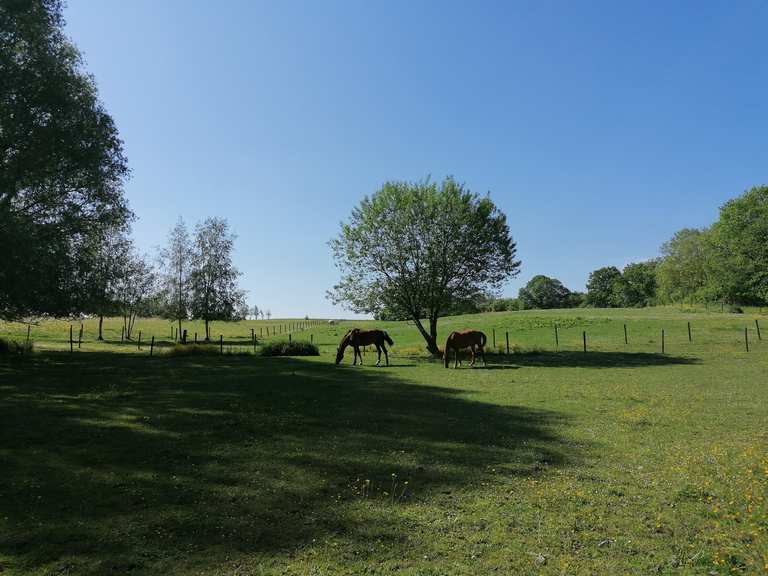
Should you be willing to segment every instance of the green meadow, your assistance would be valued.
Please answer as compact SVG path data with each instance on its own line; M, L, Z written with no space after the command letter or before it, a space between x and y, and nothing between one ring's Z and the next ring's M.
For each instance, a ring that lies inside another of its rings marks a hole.
M105 320L105 342L95 342L97 320L84 321L82 343L69 353L69 321L45 321L30 328L35 353L0 358L0 572L13 575L104 574L316 575L335 574L475 575L480 574L760 574L768 571L768 317L757 310L731 314L694 309L654 308L625 310L588 309L491 313L441 319L441 341L453 329L478 328L488 334L488 367L445 369L440 361L428 358L415 327L404 322L321 322L290 337L319 345L320 357L266 358L254 353L249 334L300 320L213 323L212 336L224 339L225 355L171 356L171 322L155 319L137 320L145 345L120 341L121 320ZM337 343L348 328L374 325L386 329L395 342L388 367L374 368L375 352L367 350L363 367L353 367L351 349L340 367L333 364ZM0 337L26 339L26 325L0 323ZM186 323L189 334L204 333L200 324ZM152 358L146 339L157 340ZM288 338L284 332L259 341Z

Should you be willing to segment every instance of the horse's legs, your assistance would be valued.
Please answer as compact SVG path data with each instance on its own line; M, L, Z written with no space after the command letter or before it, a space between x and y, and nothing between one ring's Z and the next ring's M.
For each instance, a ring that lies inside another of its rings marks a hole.
M378 357L376 364L375 363L376 366L380 366L381 354L381 348L379 344L377 343L373 344L376 346Z
M473 345L470 346L471 357L471 361L470 366L472 366L472 368L475 364L475 346Z
M359 347L355 345L354 348L354 358L353 365L357 365L357 360L359 356L360 359L360 363L362 366L362 355L361 355Z
M386 366L389 366L388 356L388 352L385 344L382 343L381 347L384 353L385 357Z
M459 352L458 348L454 348L455 361L454 362L454 368L457 369L459 365L459 359L458 352Z
M484 347L483 345L480 345L479 348L482 358L484 366L488 367L487 366L487 365Z

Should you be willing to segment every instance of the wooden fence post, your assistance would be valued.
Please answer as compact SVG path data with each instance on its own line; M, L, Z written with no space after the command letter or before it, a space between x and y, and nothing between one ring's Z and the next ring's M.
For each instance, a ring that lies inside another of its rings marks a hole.
M312 345L313 341L313 334L310 334L310 342Z
M78 349L82 348L81 347L83 332L83 324L81 323L79 332L78 341Z
M665 331L662 327L661 334L661 353L664 354L665 352Z
M629 344L628 343L628 338L627 327L626 322L623 326L624 331L624 335L625 345Z
M510 354L509 339L508 331L505 331L506 345L506 354L508 355Z
M755 319L755 323L758 337L758 340L762 340L761 335L760 328L759 324L758 319Z
M744 335L746 352L750 352L749 351L748 330L746 326L744 329Z
M290 344L292 341L292 336L290 332L289 331L288 338Z
M194 334L194 343L197 344L198 342L198 336L196 331Z
M251 339L253 343L255 340L255 333L254 328L251 328Z
M493 343L493 347L495 353L496 347L496 337L495 328L492 329Z
M555 338L556 350L559 350L559 340L558 327L556 323L554 325L554 332Z
M155 338L154 334L151 339L150 350L150 357L154 356L153 355L153 351L155 339Z
M71 323L70 325L69 335L70 347L70 351L72 354L73 350L73 328Z
M583 331L583 350L585 354L587 351L587 344L586 331Z
M220 334L220 352L223 356L223 336L224 335Z
M142 333L143 332L139 331L138 340L138 350L141 350L141 345Z
M30 335L31 325L28 325L27 330L26 345L28 348L30 341Z
M688 323L687 321L688 336L689 342L692 342L692 338L691 327L690 320Z

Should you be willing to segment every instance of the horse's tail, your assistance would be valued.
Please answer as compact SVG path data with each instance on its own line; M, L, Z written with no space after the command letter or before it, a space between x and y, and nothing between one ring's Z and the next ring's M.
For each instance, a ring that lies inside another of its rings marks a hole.
M395 345L394 344L393 340L390 337L386 331L384 331L383 334L384 340L391 346Z
M445 368L449 368L449 347L454 333L452 332L447 338L444 350L444 364Z
M481 331L480 334L480 345L481 347L485 347L487 339L487 338L484 332Z

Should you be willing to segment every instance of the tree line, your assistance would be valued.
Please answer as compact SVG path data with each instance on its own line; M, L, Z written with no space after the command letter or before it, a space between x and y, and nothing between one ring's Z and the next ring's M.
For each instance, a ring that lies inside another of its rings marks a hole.
M542 275L535 276L520 290L517 298L484 298L464 311L469 312L583 307L642 307L663 304L720 302L732 305L768 305L768 186L758 186L727 202L721 207L718 220L710 226L701 229L683 228L661 246L661 256L645 261L627 264L622 270L614 266L601 267L590 273L585 293L570 291L559 280Z
M154 262L136 249L126 227L111 228L89 255L91 262L86 293L89 297L82 304L80 312L99 316L99 339L103 339L101 327L105 316L118 315L123 317L125 336L130 340L136 318L142 316L159 316L178 322L179 335L182 333L182 321L189 319L199 319L205 322L205 339L210 340L210 323L215 320L232 320L245 319L249 313L244 291L239 288L237 281L240 273L233 264L232 258L235 236L230 230L226 220L219 218L208 218L196 225L192 235L181 218L170 232L166 246L162 248Z

